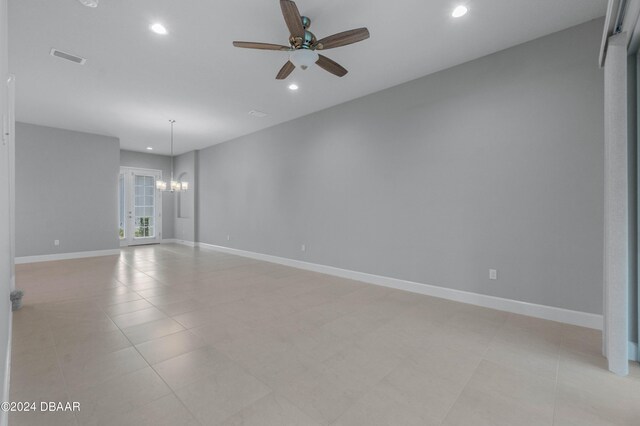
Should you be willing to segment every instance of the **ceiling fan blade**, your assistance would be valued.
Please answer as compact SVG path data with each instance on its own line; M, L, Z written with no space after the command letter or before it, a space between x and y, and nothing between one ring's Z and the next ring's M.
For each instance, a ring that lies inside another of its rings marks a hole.
M281 0L280 3L282 12L287 26L290 32L291 36L296 37L304 37L304 28L302 24L302 19L295 2L288 0Z
M265 50L288 51L293 50L288 46L266 43L252 42L234 41L233 46L241 48L245 48Z
M317 42L317 48L323 50L339 47L355 43L369 38L370 34L367 28L359 28L346 31L329 36L322 39Z
M346 69L334 61L322 55L319 55L319 58L316 64L325 70L339 77L342 77L348 73Z
M287 78L295 68L295 65L290 61L286 62L282 68L281 68L276 77L277 80L282 80Z

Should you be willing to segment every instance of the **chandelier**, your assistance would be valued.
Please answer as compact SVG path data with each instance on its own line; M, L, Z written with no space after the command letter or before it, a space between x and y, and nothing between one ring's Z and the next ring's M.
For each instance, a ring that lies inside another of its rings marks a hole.
M188 182L184 182L180 181L174 179L174 156L173 152L174 138L174 128L175 120L169 120L171 128L171 177L169 182L162 180L156 180L156 188L161 191L174 192L182 192L187 191L189 186Z

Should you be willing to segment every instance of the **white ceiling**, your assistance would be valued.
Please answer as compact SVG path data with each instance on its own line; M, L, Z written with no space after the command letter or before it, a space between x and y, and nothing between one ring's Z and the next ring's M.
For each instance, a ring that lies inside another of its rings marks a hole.
M295 70L288 80L276 81L274 77L288 58L287 53L232 48L232 40L286 43L288 35L277 0L207 1L185 0L101 0L98 9L84 7L76 0L10 0L10 68L17 78L17 120L27 122L120 137L122 148L141 151L152 145L155 153L169 153L169 118L176 119L176 152L180 153L209 146L317 111L604 15L607 0L297 0L301 13L312 18L311 30L318 37L366 25L372 37L364 42L324 52L351 71L342 80L316 67L305 71ZM52 47L88 58L83 67L48 55ZM469 6L469 14L457 20L450 17L451 10L460 2ZM161 37L148 30L151 23L161 21L171 34ZM270 114L264 118L251 117L248 112L255 109ZM286 88L292 82L299 83L300 91L292 92ZM599 54L594 50L594 63Z

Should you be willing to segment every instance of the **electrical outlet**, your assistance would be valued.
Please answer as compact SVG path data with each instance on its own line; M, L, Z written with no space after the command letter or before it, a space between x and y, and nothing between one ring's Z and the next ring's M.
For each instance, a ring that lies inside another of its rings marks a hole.
M230 235L227 235L227 241L230 241Z
M497 280L497 270L495 269L489 269L489 279L492 280Z
M54 240L54 246L58 246L60 245L60 241L58 240Z
M303 244L301 246L301 251L304 252L306 251L306 246L307 245Z

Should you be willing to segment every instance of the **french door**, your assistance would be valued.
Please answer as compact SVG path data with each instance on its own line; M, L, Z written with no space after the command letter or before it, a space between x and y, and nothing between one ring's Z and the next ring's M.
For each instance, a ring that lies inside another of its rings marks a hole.
M162 178L161 171L156 170L121 167L119 182L119 227L120 245L124 246L157 243L161 242L162 236L161 222L162 218L161 205L161 191L156 189L156 181Z

